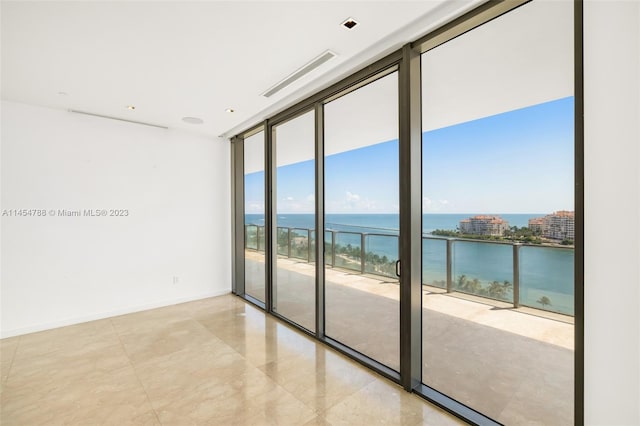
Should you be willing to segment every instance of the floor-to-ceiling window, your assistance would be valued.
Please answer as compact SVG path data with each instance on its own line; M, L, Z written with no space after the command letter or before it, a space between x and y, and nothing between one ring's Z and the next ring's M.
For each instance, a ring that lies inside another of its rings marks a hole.
M277 248L275 275L273 279L273 311L311 331L315 331L315 278L316 274L315 261L315 128L314 113L311 111L273 127L272 139L273 151L276 160L275 187L273 202L276 215L273 225Z
M326 335L395 370L399 370L399 287L395 274L395 263L398 258L399 203L398 198L398 72L394 72L328 103L324 107L324 132L325 242L329 244L331 254L325 262L325 309ZM375 274L375 279L369 279L362 274Z
M266 245L265 220L265 169L264 130L245 138L243 143L244 149L244 193L245 197L244 204L244 229L245 255L244 263L245 267L245 280L244 285L245 293L264 303L265 299L265 249Z
M445 28L428 35L264 122L263 126L238 138L243 141L244 281L239 292L351 357L473 422L516 424L573 424L575 405L580 409L580 384L574 389L574 365L582 358L575 326L582 323L574 266L580 262L580 200L574 167L581 140L574 133L576 107L582 102L574 92L573 2L519 1L483 5Z
M574 302L574 160L573 19L571 2L532 2L422 54L423 194L423 326L422 379L425 384L504 424L573 424Z

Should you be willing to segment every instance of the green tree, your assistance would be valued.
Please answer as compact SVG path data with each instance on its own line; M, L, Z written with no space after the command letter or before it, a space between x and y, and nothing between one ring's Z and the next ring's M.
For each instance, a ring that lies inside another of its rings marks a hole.
M457 287L460 289L465 289L467 285L467 279L466 275L463 274L459 276L457 280Z
M508 299L508 295L511 290L511 283L506 280L501 283L495 279L493 282L491 282L487 290L487 294L491 297L499 299L504 300Z
M431 232L432 235L443 236L454 237L459 236L459 232L458 231L444 230L437 229Z
M491 297L499 299L504 299L505 295L505 293L504 289L502 285L499 281L493 280L495 281L491 282L488 288L488 295Z
M463 290L469 293L474 294L482 294L485 292L481 283L478 278L474 278L472 281L466 280Z
M552 304L550 299L546 296L542 296L538 301L537 299L537 303L541 304L544 309L547 305L551 306Z

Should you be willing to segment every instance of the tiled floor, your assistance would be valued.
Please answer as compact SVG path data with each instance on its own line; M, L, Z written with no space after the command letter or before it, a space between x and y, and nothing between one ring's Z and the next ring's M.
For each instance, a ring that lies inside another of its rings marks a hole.
M292 329L234 296L229 295L6 339L0 340L1 388L0 425L14 425L111 424L187 425L198 424L223 425L254 425L267 424L290 425L342 425L399 424L457 425L458 420L310 338Z
M573 393L574 325L569 317L546 313L536 309L516 309L505 303L453 293L449 295L440 290L424 287L422 305L422 326L423 348L422 370L424 383L504 424L573 425ZM326 268L325 273L325 319L327 335L397 370L399 362L399 288L397 282L380 281L379 277L363 275L338 269ZM278 258L277 311L284 316L304 326L314 323L315 266L306 262ZM247 277L265 266L260 253L247 251ZM264 293L264 287L254 289L255 294ZM260 280L253 276L253 283Z

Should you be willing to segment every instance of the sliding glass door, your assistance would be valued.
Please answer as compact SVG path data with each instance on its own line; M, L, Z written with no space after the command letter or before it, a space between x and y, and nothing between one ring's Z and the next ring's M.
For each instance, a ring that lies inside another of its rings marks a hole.
M273 228L277 248L275 274L273 278L273 296L272 307L273 311L311 331L315 331L315 285L316 281L315 250L315 126L313 110L274 127L272 139L273 153L276 162L275 181L273 197L273 207L276 213Z
M422 379L425 384L504 424L573 425L574 307L574 127L572 2L532 2L422 54L423 172L423 325Z
M511 2L489 2L267 120L236 138L234 185L245 192L236 194L236 230L236 292L292 325L472 423L481 424L581 424L582 305L581 160L582 133L575 116L582 107L579 73L574 65L574 2L515 0Z
M265 221L265 169L264 130L245 138L243 143L244 151L244 191L245 197L244 204L245 208L244 227L245 257L244 261L245 269L245 293L263 303L266 299L265 294L266 287L265 282L266 275L265 268L265 252L266 244Z
M398 133L398 77L396 71L324 105L325 264L325 316L327 336L399 372L399 286L395 272L395 265L398 258L399 203L398 199L399 187L398 170L399 156Z

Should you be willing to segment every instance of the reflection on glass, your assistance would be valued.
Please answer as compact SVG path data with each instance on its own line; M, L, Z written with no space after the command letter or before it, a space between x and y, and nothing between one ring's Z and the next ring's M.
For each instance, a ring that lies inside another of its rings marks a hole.
M263 131L244 139L244 182L245 204L245 293L263 302L265 301L265 212L264 133Z
M273 140L276 163L276 186L273 197L276 213L277 244L276 275L274 282L273 310L311 331L315 330L315 150L315 125L313 112L309 112L275 127Z
M325 273L326 335L395 370L399 370L399 287L394 274L398 251L398 88L397 73L392 73L325 105L325 228L326 266Z
M573 424L573 365L574 359L573 290L573 178L574 150L572 2L531 2L422 54L423 151L423 348L422 379L425 384L503 424ZM540 32L540 23L545 21L545 32Z

